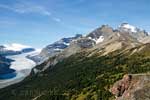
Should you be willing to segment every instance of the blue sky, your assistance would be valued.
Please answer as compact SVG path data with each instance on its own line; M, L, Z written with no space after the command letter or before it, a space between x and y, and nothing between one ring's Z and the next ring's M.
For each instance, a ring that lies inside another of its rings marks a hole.
M40 48L45 46L63 37L73 36L78 33L83 34L85 34L102 25L103 24L108 24L113 27L117 27L119 25L124 22L127 22L131 24L142 28L145 29L150 32L150 0L0 0L0 44L15 43L20 43L33 46L34 47Z

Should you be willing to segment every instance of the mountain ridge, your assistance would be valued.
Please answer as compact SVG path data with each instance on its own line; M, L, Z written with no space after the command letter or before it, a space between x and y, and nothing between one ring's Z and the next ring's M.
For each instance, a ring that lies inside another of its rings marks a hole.
M130 32L131 30L127 31L123 31L118 29L114 29L106 25L101 26L103 27L98 28L85 36L80 37L70 42L70 44L60 52L53 56L49 56L49 58L42 63L33 68L31 73L26 79L19 83L5 88L0 91L0 99L4 98L7 100L31 100L35 99L42 100L54 100L54 98L63 99L60 97L64 96L64 100L82 100L86 99L93 100L116 100L115 96L110 92L110 89L114 83L122 78L126 74L131 74L133 75L142 73L144 74L150 72L150 45L149 41L143 42L144 39L150 37L145 34L143 38L143 32L137 31L137 34L142 34L140 35L134 36L135 32ZM22 91L25 92L32 91L33 93L32 95L29 94L25 95L18 94ZM39 93L35 93L34 94L34 90L39 91ZM144 80L142 76L141 81ZM141 42L141 38L143 39ZM131 94L133 93L128 92ZM149 97L146 98L149 99ZM139 37L136 36L141 36Z
M84 36L77 38L73 41L71 41L70 45L69 45L60 52L57 53L52 56L48 56L56 59L50 64L55 64L63 59L68 57L72 55L73 54L86 50L88 50L96 52L96 51L99 52L103 53L103 55L107 55L109 53L120 49L124 49L124 50L133 48L149 42L149 36L146 31L144 37L140 37L143 38L140 40L133 35L135 34L143 34L138 31L133 33L126 31L120 31L120 26L118 29L114 29L108 25L102 25L101 27L96 29L85 36ZM147 41L144 42L145 38L147 38ZM97 42L100 38L100 42L99 43ZM49 62L47 66L49 66L50 63ZM47 68L46 66L44 69ZM138 30L140 30L139 28ZM137 35L139 36L141 35Z
M127 23L122 23L118 28L114 29L108 25L103 25L100 27L96 29L84 36L82 36L79 34L78 33L75 37L63 38L58 41L46 46L46 47L42 49L41 53L38 55L33 56L29 56L29 58L33 60L39 64L40 64L46 60L47 60L48 57L52 57L55 56L60 53L64 51L64 49L68 48L69 45L74 43L73 42L72 39L76 41L77 39L78 41L81 40L77 38L81 38L83 42L84 39L92 42L90 43L94 45L99 44L105 44L102 42L110 41L110 39L118 37L122 37L123 38L129 36L127 37L132 38L132 40L142 43L148 43L150 38L149 34L146 31L131 25ZM136 29L136 31L132 32L131 29L133 30L132 28ZM65 40L64 42L65 38L67 41L64 45ZM124 28L125 25L129 27ZM59 46L58 47L58 48L55 47ZM124 36L123 36L122 35L124 34ZM86 44L85 42L84 44Z

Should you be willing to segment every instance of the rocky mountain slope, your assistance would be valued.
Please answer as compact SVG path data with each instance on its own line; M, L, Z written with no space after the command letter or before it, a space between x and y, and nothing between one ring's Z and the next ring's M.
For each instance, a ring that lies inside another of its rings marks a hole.
M46 60L50 57L53 57L59 55L59 54L62 55L68 54L67 55L73 54L73 52L76 53L76 51L79 51L80 53L80 50L75 50L78 48L78 49L83 47L84 48L95 47L95 49L101 49L105 47L107 46L105 45L111 45L106 48L107 49L105 54L107 54L109 52L114 51L125 46L127 46L130 48L134 47L143 43L149 43L149 37L150 37L146 31L131 25L127 23L123 23L116 29L114 29L108 25L103 25L85 36L80 36L82 35L78 34L74 37L64 38L54 43L47 46L43 49L39 55L30 56L29 54L28 58L29 58L40 64ZM81 44L83 46L80 48ZM80 43L76 43L79 42L80 40ZM74 48L74 50L71 49ZM69 52L66 51L68 50ZM64 52L65 54L62 53ZM70 52L69 50L70 48Z
M126 83L142 82L141 80L144 80L146 75L144 74L150 72L150 43L146 42L146 43L139 41L148 37L147 32L139 32L140 29L134 28L127 24L125 24L125 29L113 29L107 25L103 25L103 26L86 35L76 39L70 42L70 45L57 54L48 58L45 62L35 67L32 72L30 76L29 76L23 81L19 83L0 90L0 99L11 100L53 100L57 98L59 100L114 100L116 99L114 95L112 95L116 93L110 91L113 87L114 83L119 80L126 74L133 75L133 79L127 78ZM133 84L129 84L128 86L123 89L123 93L119 88L119 96L116 97L122 98L120 97L126 98L124 92L127 91L129 92L126 92L134 96L136 92L136 87L132 88L128 88ZM144 92L146 88L142 88L148 85L141 85L134 83L143 89L140 93ZM138 77L137 73L138 74L143 73L144 77ZM149 81L144 81L145 83L149 85ZM140 34L137 38L134 34ZM142 94L143 98L148 94ZM130 100L139 100L135 99L131 98ZM149 92L149 87L146 87L148 90Z
M149 37L148 33L144 31L144 33L139 33L141 32L140 29L137 29L137 31L133 32L129 30L127 31L126 29L122 28L124 24L122 24L118 29L114 29L111 27L107 25L103 25L99 28L98 28L90 33L83 37L78 38L71 42L69 46L68 47L64 49L60 52L52 56L50 56L50 60L46 65L41 68L37 67L35 67L35 70L39 70L39 69L43 71L44 70L49 66L51 65L55 65L58 62L76 53L83 51L89 51L91 52L90 56L91 55L95 53L98 53L102 55L106 55L111 52L118 50L124 50L131 49L131 48L139 46L145 43L149 43ZM141 39L135 38L135 35L133 34L142 34L142 36L139 35L136 37L140 36ZM146 42L144 42L145 38L148 38ZM142 38L143 34L145 34L144 37L143 36Z
M82 37L82 35L78 34L77 33L75 37L73 37L63 38L58 41L55 42L47 46L41 50L40 54L35 55L31 56L33 55L29 55L28 58L29 58L36 62L36 63L40 63L44 61L50 57L52 57L60 53L61 52L70 45L70 42L78 38Z

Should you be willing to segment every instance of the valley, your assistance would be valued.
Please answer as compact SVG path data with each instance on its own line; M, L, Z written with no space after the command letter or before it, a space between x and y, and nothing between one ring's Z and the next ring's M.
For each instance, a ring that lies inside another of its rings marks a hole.
M126 23L122 23L119 28L115 29L107 25L103 25L100 27L89 33L85 36L74 37L68 38L63 38L58 41L51 44L42 49L39 54L23 54L11 56L7 57L16 61L9 67L16 70L18 76L16 76L16 84L13 84L0 90L0 99L11 100L56 100L54 99L63 100L141 100L136 98L138 90L139 87L141 93L147 91L143 94L138 94L142 96L143 100L149 99L149 96L145 96L150 93L149 81L150 69L150 43L145 38L149 40L150 36L146 31L137 28ZM5 83L12 83L9 80ZM133 88L134 83L137 87ZM35 60L37 65L33 62ZM33 59L32 61L27 58Z

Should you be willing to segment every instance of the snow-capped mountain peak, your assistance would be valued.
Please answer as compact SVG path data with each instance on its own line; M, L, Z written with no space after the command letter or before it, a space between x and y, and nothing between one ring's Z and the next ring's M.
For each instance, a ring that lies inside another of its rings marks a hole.
M137 31L137 27L134 26L127 23L124 23L120 25L119 28L121 28L127 31L130 31L136 33Z
M30 48L32 47L28 46L16 43L11 43L13 44L6 44L4 45L5 49L10 50L17 51L21 51L21 50L26 48Z

